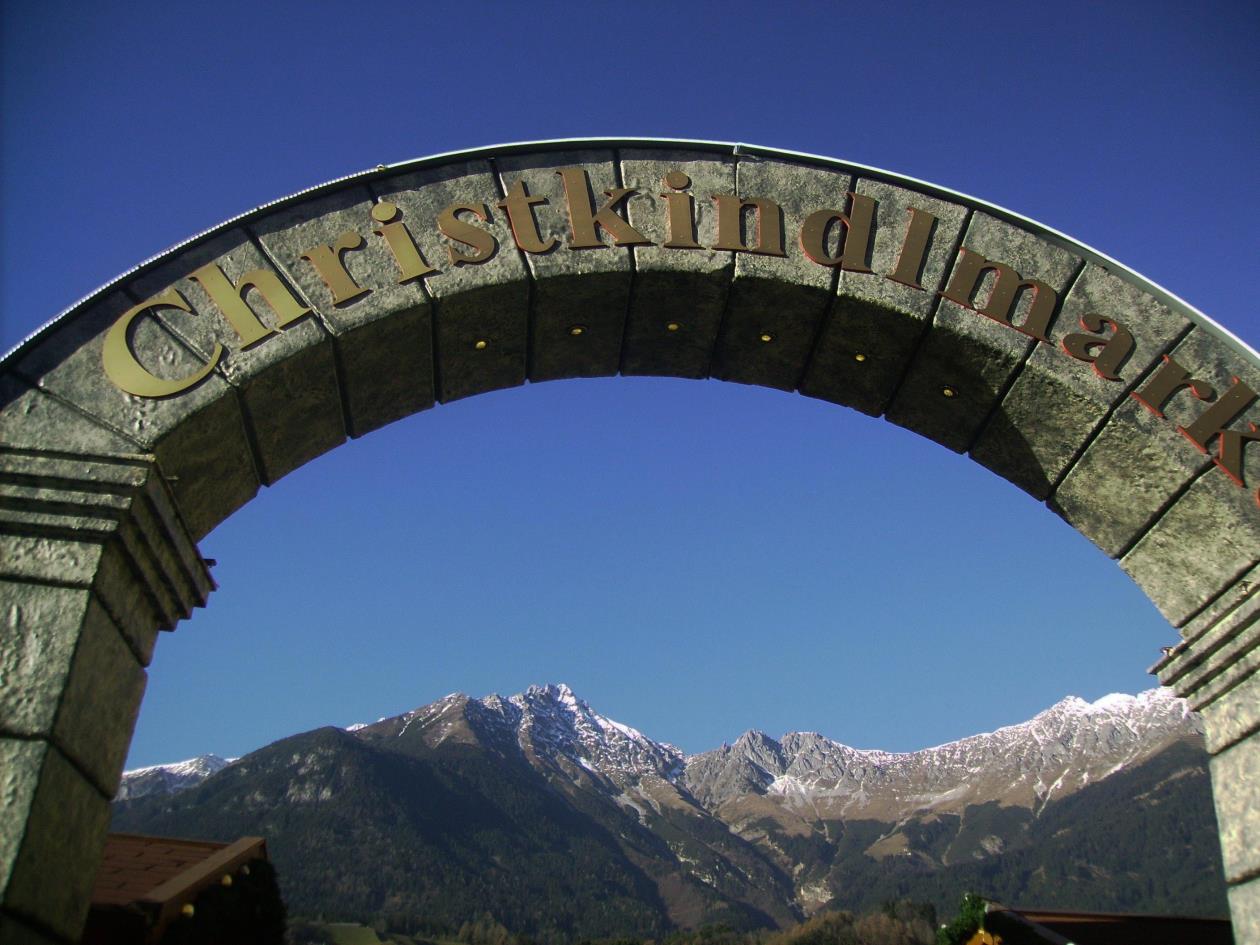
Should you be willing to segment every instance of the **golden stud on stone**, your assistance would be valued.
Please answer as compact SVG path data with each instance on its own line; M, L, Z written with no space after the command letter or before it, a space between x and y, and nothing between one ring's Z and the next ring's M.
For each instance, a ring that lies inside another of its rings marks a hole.
M854 355L854 360L860 363L867 361L867 356L863 353L858 353Z
M767 332L762 332L759 337L761 342L765 343L769 343L773 341L773 335Z
M574 337L582 335L585 331L585 326L581 325L574 325L569 328L569 334Z
M474 342L473 346L476 351L484 350L488 347L488 342L484 339L479 339Z
M681 327L680 323L675 322L671 322L666 325L667 331L672 332L677 332Z
M957 392L956 389L950 386L946 386L942 388L942 395L947 398L951 398L955 397Z
M677 170L672 170L666 174L664 179L667 186L676 190L681 190L691 185L691 179L684 172Z
M195 906L191 903L185 903L181 908L181 913L184 917L191 918L195 916Z
M221 886L228 887L232 886L233 880L232 876L229 874L223 874L220 880Z

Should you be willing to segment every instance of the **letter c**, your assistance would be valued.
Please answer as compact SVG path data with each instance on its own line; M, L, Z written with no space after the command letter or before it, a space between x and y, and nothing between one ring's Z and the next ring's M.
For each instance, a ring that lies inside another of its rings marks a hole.
M216 343L209 362L201 369L182 379L167 380L152 374L137 359L128 339L131 323L140 315L150 308L164 307L175 308L188 312L193 311L176 288L172 287L128 310L111 327L106 335L102 351L102 360L105 372L114 384L125 392L137 396L151 398L171 396L195 386L211 372L222 356L223 347Z

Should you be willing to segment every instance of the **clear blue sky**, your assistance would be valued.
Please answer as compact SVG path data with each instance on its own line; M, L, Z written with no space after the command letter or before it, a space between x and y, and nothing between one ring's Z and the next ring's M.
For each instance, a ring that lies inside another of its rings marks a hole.
M534 682L566 681L603 712L695 752L747 730L817 730L856 746L909 750L1023 719L1071 692L1088 698L1152 685L1144 670L1176 635L1119 569L1038 503L976 465L900 428L798 396L713 382L615 379L533 385L436 408L341 448L283 479L203 541L221 586L208 607L160 641L128 765L246 751L293 731L395 714L453 691L513 693ZM596 135L668 136L751 142L868 163L973 194L1070 233L1178 294L1255 346L1260 340L1257 294L1260 16L1254 3L458 3L12 3L3 5L3 227L0 248L0 347L5 348L118 273L194 233L273 198L376 164L505 141Z

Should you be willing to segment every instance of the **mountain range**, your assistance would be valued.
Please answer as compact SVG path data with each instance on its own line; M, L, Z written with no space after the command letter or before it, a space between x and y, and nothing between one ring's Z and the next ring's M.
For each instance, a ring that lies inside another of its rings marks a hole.
M564 685L545 685L509 697L454 694L405 714L346 729L327 728L292 736L231 762L214 756L126 773L114 812L115 829L229 839L246 833L266 835L292 912L361 921L393 914L452 928L486 911L509 927L548 941L615 936L658 937L672 929L722 922L737 928L784 926L824 907L872 908L889 899L914 898L949 910L969 888L1011 902L1049 907L1225 914L1226 907L1200 720L1168 690L1105 697L1092 703L1070 696L1027 722L914 753L856 750L815 733L789 733L778 739L752 730L718 749L691 756L598 713Z

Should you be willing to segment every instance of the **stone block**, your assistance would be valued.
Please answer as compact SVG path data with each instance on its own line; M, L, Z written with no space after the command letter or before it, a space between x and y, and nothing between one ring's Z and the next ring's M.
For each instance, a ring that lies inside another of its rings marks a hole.
M928 437L960 453L969 449L1036 341L1027 334L943 297L929 330L924 337L887 412L888 419ZM977 211L969 221L963 242L964 248L994 262L1006 263L1025 279L1038 279L1062 297L1083 263L1078 256L1031 233ZM1030 311L1031 292L1021 291L1009 319L1015 325L1024 325ZM995 279L989 272L971 298L973 303L987 306ZM960 268L962 252L952 267L950 280Z
M1221 842L1222 856L1226 880L1232 883L1260 874L1260 806L1256 805L1257 786L1260 782L1260 735L1254 735L1211 757L1210 769Z
M383 225L371 216L375 203L369 190L359 185L279 211L249 226L273 262L312 304L333 337L351 435L357 436L434 404L431 305L423 286L424 276L403 273L379 231ZM351 287L338 285L340 300L309 257L311 250L322 248L325 269L336 255L355 287L366 292L349 297ZM409 220L404 213L396 213L388 221L411 230L433 226L433 220ZM338 243L349 233L359 240L357 247L337 253Z
M0 737L0 834L0 889L7 889L27 829L25 818L35 795L44 758L50 748L46 742L30 741Z
M104 544L93 541L75 541L38 535L0 534L0 579L17 582L50 583L94 589L102 605L122 634L137 660L143 667L149 664L159 626L163 618L132 573L128 571L122 555L106 553ZM0 511L0 529L4 529L4 515Z
M441 166L394 177L372 185L378 198L398 205L424 258L440 271L424 278L426 290L433 300L435 383L437 400L446 402L492 390L516 386L525 382L529 329L529 280L523 259L515 247L506 215L495 206L499 198L498 182L488 161L476 161ZM457 207L471 208L452 211L458 221L486 232L493 239L493 251L476 263L458 261L458 256L480 256L472 247L440 234L437 220L444 210Z
M1050 507L1112 558L1117 557L1131 544L1184 482L1203 471L1208 461L1186 443L1173 427L1130 399L1117 408L1049 499Z
M1097 523L1114 534L1112 545L1126 551L1122 564L1174 625L1179 627L1207 606L1260 561L1260 508L1255 497L1260 488L1260 450L1242 445L1242 485L1209 464L1220 449L1219 438L1206 443L1206 454L1178 430L1191 425L1238 380L1260 391L1260 369L1249 363L1239 350L1208 331L1196 328L1173 350L1171 358L1212 389L1201 399L1186 389L1175 392L1161 404L1152 404L1163 416L1137 404L1136 393L1150 397L1151 374L1140 382L1133 401L1118 410L1055 495L1055 503L1063 504L1065 493L1076 494L1088 489L1105 493L1124 483L1123 466L1100 470L1089 468L1089 461L1102 442L1117 443L1120 438L1108 435L1117 418L1136 409L1150 415L1144 425L1159 427L1152 436L1135 439L1126 447L1138 464L1171 468L1161 477L1147 477L1151 487L1136 495L1095 498L1096 509L1082 521L1068 520L1092 539ZM1260 420L1260 403L1251 402L1227 426L1246 432L1248 423Z
M88 911L92 886L101 857L109 816L109 803L49 742L0 739L0 791L5 799L0 842L0 876L4 911L35 923L68 940L77 941Z
M96 579L104 552L102 544L92 541L63 540L39 535L0 534L0 573L12 580L69 585L90 589Z
M1171 649L1152 669L1164 684L1173 687L1177 694L1188 699L1192 708L1199 712L1220 700L1232 704L1229 694L1260 668L1260 595L1253 595L1197 637ZM1222 748L1227 744L1218 739L1214 742L1209 732L1209 743ZM1234 726L1234 735L1247 734Z
M534 381L566 378L616 375L620 367L621 347L629 306L632 262L630 247L614 245L613 235L597 227L598 247L578 248L570 217L570 202L588 201L591 208L601 207L607 194L620 186L615 155L608 151L563 151L508 156L495 160L503 190L508 195L521 183L531 197L544 200L532 209L542 245L555 240L549 251L524 254L534 282L531 327L529 377ZM567 193L561 169L580 168L588 182L586 192ZM627 204L652 199L636 193L615 209L624 220Z
M1091 262L1073 285L1049 334L1051 343L1037 345L971 451L971 457L1039 499L1045 499L1113 407L1123 399L1136 382L1189 327L1189 322L1148 294ZM1092 314L1126 325L1134 339L1134 351L1116 372L1118 379L1104 379L1090 364L1067 355L1061 346L1063 338L1086 331L1082 319Z
M213 263L233 283L257 269L282 276L242 229L228 231L182 253L136 279L128 288L140 298L148 298L172 286L178 290L192 309L191 313L167 308L156 311L164 325L198 354L200 361L210 361L217 344L223 350L216 369L239 393L261 480L267 485L345 440L346 432L331 338L315 313L301 316L281 327L277 314L256 287L247 289L243 300L269 334L250 344L236 331L199 282L188 277L194 272ZM310 308L310 304L294 287L282 283L277 302Z
M0 691L0 725L4 733L31 738L51 738L91 779L103 796L112 796L116 789L147 677L114 624L88 591L0 581L0 594L5 602L5 635L0 647L0 658L5 686Z
M710 372L714 378L794 391L803 379L818 331L832 301L839 271L807 258L798 240L807 215L825 209L846 210L851 176L831 170L741 155L736 170L736 192L741 199L768 198L779 204L779 214L767 213L757 224L758 214L753 210L741 211L742 226L739 238L744 245L758 245L770 227L782 226L782 256L736 251L733 277Z
M1181 628L1182 636L1186 642L1192 643L1202 636L1214 631L1223 622L1236 620L1238 610L1243 609L1253 612L1260 607L1260 564L1243 575L1239 581Z
M1254 737L1260 730L1260 674L1254 671L1213 701L1199 708L1205 723L1207 749L1213 754L1221 752L1247 737Z
M1173 626L1181 626L1260 559L1260 516L1250 496L1213 468L1196 480L1121 559L1121 567L1139 584Z
M637 188L639 193L628 205L630 222L655 244L633 247L635 271L621 362L622 374L706 378L734 270L733 253L709 248L717 241L716 214L712 193L735 193L735 159L700 152L629 150L620 153L623 185ZM688 195L694 222L691 237L701 248L666 248L662 245L672 238L664 193ZM670 187L664 178L671 173L683 173L690 182L680 190Z
M149 456L82 456L74 459L60 454L0 448L0 532L5 532L9 563L0 562L0 571L22 578L92 587L117 621L141 661L147 662L156 628L169 629L204 602L214 583L174 506L171 494ZM110 549L106 556L90 548Z
M10 445L73 452L80 442L96 453L153 453L170 481L193 538L198 538L254 495L259 487L240 409L225 379L214 372L194 387L176 396L159 398L138 397L120 390L105 373L101 356L105 335L121 315L137 303L116 291L94 301L64 319L62 330L45 335L19 358L12 368L51 396L41 399L23 398L19 409L32 411L16 423L5 422L3 437ZM203 368L205 361L166 329L155 311L136 319L130 341L139 361L154 375L170 380L188 376ZM72 406L77 415L89 419L67 421L70 408L61 406L59 401ZM94 429L98 424L115 434L108 438Z
M1235 945L1260 945L1260 875L1248 881L1231 886L1227 892L1234 935Z
M4 372L0 377L0 445L28 449L55 450L67 453L134 453L143 451L140 443L130 440L13 374Z
M935 309L936 295L953 260L967 214L966 208L876 180L860 179L855 191L876 201L870 273L842 270L835 302L815 348L801 391L806 395L851 406L873 417L883 414ZM917 275L921 290L888 279L896 269L912 218L912 208L934 216L923 263Z

